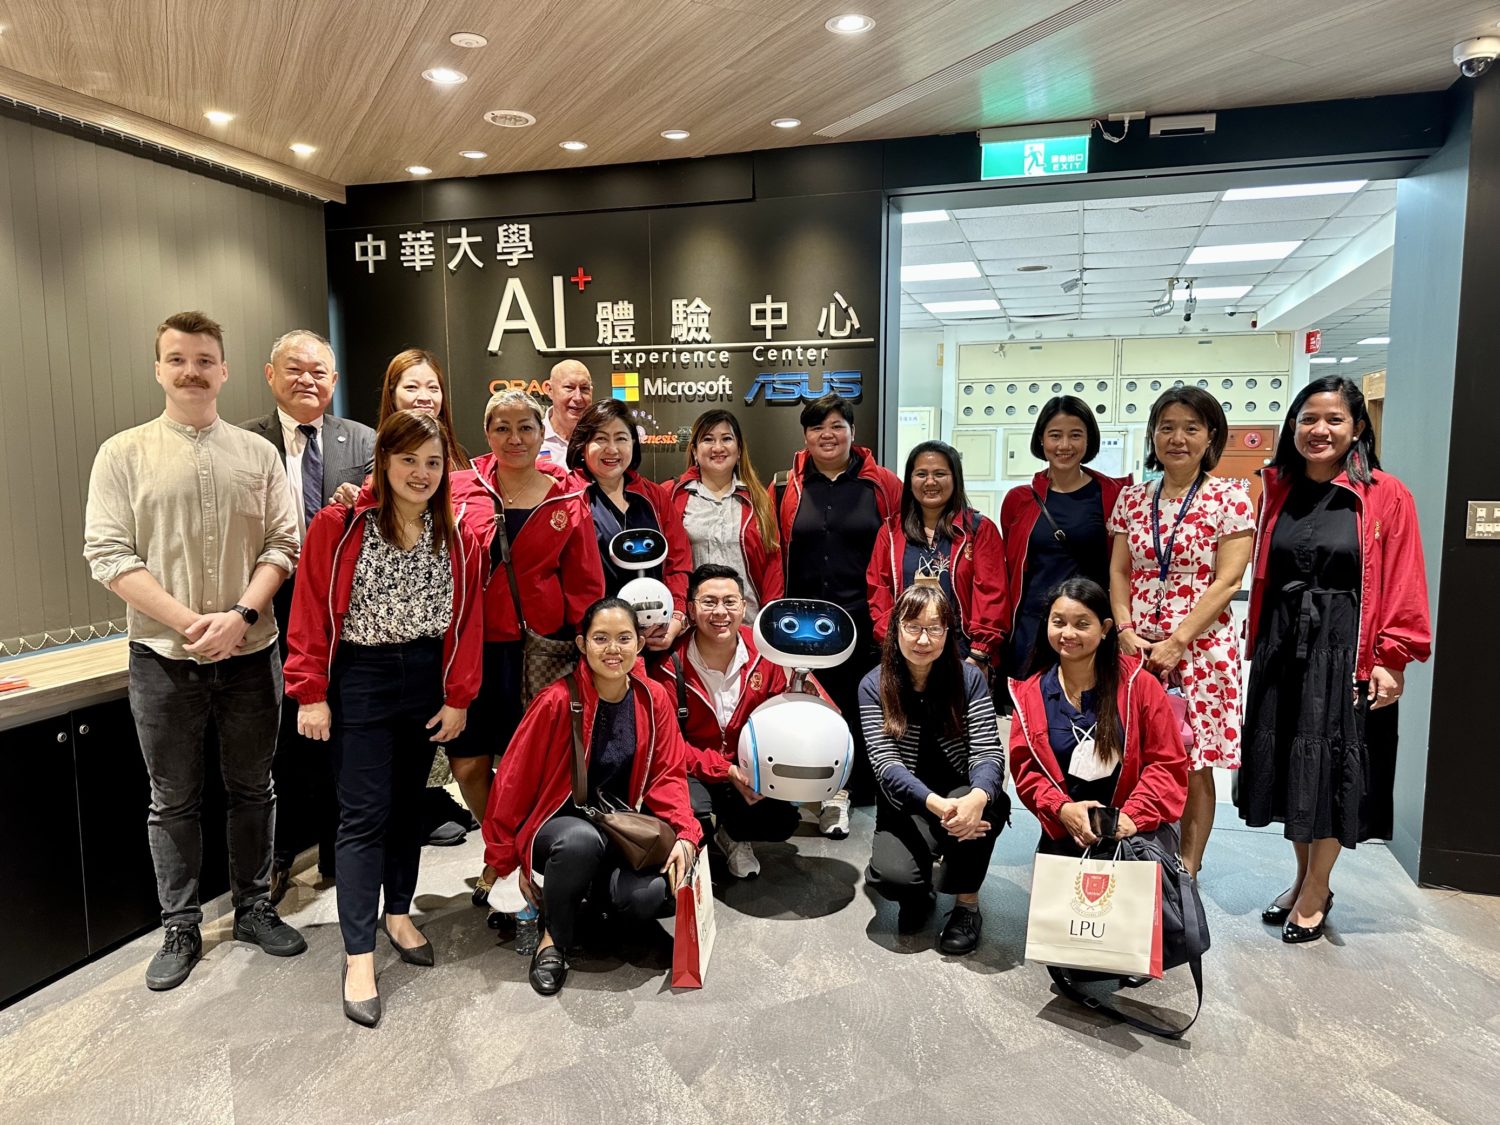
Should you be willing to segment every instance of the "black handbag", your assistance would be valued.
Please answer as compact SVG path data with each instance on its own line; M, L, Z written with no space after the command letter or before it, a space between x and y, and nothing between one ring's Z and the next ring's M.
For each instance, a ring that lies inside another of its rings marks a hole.
M511 593L523 642L522 661L522 706L527 706L547 686L573 671L576 666L579 654L576 645L572 640L552 638L535 632L526 625L518 584L514 571L509 540L502 509L496 508L494 545L498 550L498 564L504 569Z
M665 822L652 814L623 808L598 808L588 803L586 766L582 727L582 705L576 671L566 677L570 700L573 744L572 767L572 795L574 803L584 814L620 851L628 864L637 871L663 866L677 841L676 832ZM601 803L608 800L601 793Z

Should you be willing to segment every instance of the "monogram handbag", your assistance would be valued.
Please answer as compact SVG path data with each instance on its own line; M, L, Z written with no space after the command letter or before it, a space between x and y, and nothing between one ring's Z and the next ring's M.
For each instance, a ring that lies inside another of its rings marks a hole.
M510 544L502 512L496 510L495 541L511 592L523 641L522 668L522 706L527 706L543 689L572 671L577 663L578 651L573 641L548 637L531 630L526 623L512 561Z
M582 708L576 671L566 676L570 700L573 748L572 763L572 794L574 802L601 832L618 847L628 864L637 871L664 865L676 842L676 834L670 826L654 815L621 807L598 808L588 803L585 755L582 727ZM601 794L601 804L609 800Z

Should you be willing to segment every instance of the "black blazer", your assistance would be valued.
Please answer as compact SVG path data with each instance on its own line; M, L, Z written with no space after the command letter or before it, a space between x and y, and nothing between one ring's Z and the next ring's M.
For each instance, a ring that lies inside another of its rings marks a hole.
M340 484L347 482L361 484L373 459L375 432L365 424L325 414L321 437L321 449L323 460L323 503L328 504ZM268 439L285 460L286 453L280 419L274 410L270 415L240 423L240 427Z

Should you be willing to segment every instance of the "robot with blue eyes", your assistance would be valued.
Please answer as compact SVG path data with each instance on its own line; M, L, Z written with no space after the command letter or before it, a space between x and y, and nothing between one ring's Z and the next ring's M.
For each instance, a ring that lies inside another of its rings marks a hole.
M608 550L611 561L622 570L641 571L662 565L668 553L667 540L660 532L649 529L627 529L610 538ZM630 580L620 590L618 596L634 606L639 624L643 630L670 624L674 606L670 592L663 582L643 576Z
M852 765L853 745L846 719L807 683L809 672L842 664L853 653L858 635L850 614L832 602L806 599L777 599L766 604L758 613L753 630L755 642L763 658L791 672L788 689L757 707L748 718L738 740L738 764L760 795L793 802L820 802L832 797L846 784Z

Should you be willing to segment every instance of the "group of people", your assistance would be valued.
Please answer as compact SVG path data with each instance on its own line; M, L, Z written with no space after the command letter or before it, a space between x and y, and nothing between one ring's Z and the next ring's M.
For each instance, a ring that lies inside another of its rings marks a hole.
M896 904L902 930L925 926L939 891L955 897L936 942L945 954L968 954L980 941L979 891L1010 806L999 716L1010 712L1009 758L1017 796L1042 824L1041 849L1078 854L1100 842L1091 808L1117 809L1118 834L1165 833L1191 873L1200 870L1215 806L1212 767L1242 769L1240 812L1252 826L1280 822L1296 853L1296 877L1263 914L1290 943L1318 938L1332 903L1329 876L1341 849L1389 832L1389 762L1366 717L1399 698L1405 666L1430 652L1422 555L1411 494L1379 467L1361 392L1344 378L1316 379L1292 401L1256 513L1242 484L1211 475L1229 435L1219 402L1194 386L1168 389L1149 413L1148 483L1110 478L1088 468L1101 443L1092 408L1070 395L1051 400L1038 416L1031 450L1048 468L1005 496L998 524L967 504L960 455L943 441L919 443L898 478L857 442L851 405L831 394L801 409L805 449L766 487L732 411L709 409L693 425L683 475L661 484L642 477L639 433L624 403L593 399L587 368L566 360L551 371L549 408L514 390L492 395L482 418L488 452L472 458L457 440L444 372L433 354L412 348L390 361L374 430L327 413L339 374L329 342L307 330L280 337L264 370L276 411L239 428L223 423L214 404L228 374L220 326L198 312L172 315L158 328L156 373L165 413L102 444L90 482L85 552L94 575L129 605L130 697L151 782L149 833L166 934L145 975L153 990L180 985L201 953L198 885L204 728L213 716L227 792L235 937L282 956L307 947L274 907L290 863L273 845L274 808L315 801L316 774L332 775L338 825L331 859L346 957L340 967L344 1013L370 1027L381 1017L374 953L379 930L409 964L433 965L433 949L409 916L424 835L419 801L439 746L486 841L474 902L512 876L539 919L528 979L544 995L564 986L570 950L596 925L664 917L707 840L736 879L760 873L754 844L793 836L800 809L760 794L736 763L739 735L752 711L787 688L786 672L757 652L751 622L778 597L827 599L850 613L859 634L851 657L810 683L845 716L857 754L850 785L816 810L825 837L847 837L851 803L876 805L866 883ZM621 587L641 573L613 561L609 541L630 529L660 533L666 557L650 571L673 595L670 621L644 629ZM602 807L649 811L676 837L664 860L638 868L589 813ZM1255 557L1247 642L1242 646L1229 606Z

